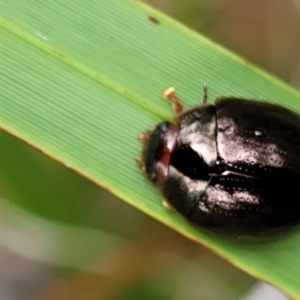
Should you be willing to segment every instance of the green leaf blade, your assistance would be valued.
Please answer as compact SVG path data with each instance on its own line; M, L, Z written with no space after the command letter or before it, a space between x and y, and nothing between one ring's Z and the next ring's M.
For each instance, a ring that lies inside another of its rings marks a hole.
M191 227L186 221L162 207L160 194L142 176L134 161L141 152L141 146L137 140L139 134L172 115L169 103L161 98L161 93L170 86L175 86L187 108L201 102L201 84L206 81L210 87L210 101L220 96L233 95L240 97L263 99L286 106L300 112L300 95L290 87L186 28L144 5L135 2L114 0L101 2L91 1L53 1L49 3L11 0L13 1L0 1L0 41L0 127L13 134L112 192L119 197L188 237L209 247L244 270L276 285L295 297L300 295L298 283L300 264L298 257L300 235L296 234L276 241L250 244L216 236ZM158 19L158 25L150 21L150 16Z

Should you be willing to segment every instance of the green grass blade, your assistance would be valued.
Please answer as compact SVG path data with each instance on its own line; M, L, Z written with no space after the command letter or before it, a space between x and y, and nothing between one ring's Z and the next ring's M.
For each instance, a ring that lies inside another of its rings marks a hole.
M262 99L282 104L300 113L300 94L290 87L165 16L135 1L123 0L93 1L68 0L58 1L0 0L0 124L2 128L37 148L110 191L125 201L157 219L189 238L209 247L247 272L272 283L295 297L300 297L300 288L298 282L300 275L300 262L298 252L300 245L300 234L264 244L251 244L227 239L198 231L176 215L167 211L162 207L160 194L142 177L133 159L141 152L141 146L136 139L139 134L165 118L170 118L172 113L169 104L161 98L161 93L170 86L175 86L187 107L201 102L201 86L204 81L210 85L210 101L219 96L233 95L241 97Z

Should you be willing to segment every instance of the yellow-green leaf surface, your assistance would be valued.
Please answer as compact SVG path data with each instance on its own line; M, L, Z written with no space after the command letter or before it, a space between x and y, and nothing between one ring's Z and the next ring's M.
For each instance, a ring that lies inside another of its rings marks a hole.
M294 234L273 241L252 243L233 240L202 232L192 227L181 218L162 207L160 194L142 176L133 159L140 154L141 146L137 140L139 134L162 120L172 117L170 105L160 96L168 86L175 86L186 107L201 102L201 84L206 81L209 85L210 101L219 96L231 95L259 99L282 104L300 113L300 94L278 80L257 69L192 31L137 1L121 0L66 0L48 1L26 0L0 0L0 127L20 138L105 188L125 201L157 219L189 238L209 247L244 270L277 286L294 297L300 297L300 261L299 256L300 234Z

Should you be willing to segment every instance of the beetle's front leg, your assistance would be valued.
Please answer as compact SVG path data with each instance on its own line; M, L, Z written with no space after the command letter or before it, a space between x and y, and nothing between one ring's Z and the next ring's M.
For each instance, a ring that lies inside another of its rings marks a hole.
M184 109L182 104L178 97L176 95L175 89L174 87L170 87L170 88L166 90L163 94L163 97L168 100L172 103L172 107L173 111L176 115L178 115L182 113Z

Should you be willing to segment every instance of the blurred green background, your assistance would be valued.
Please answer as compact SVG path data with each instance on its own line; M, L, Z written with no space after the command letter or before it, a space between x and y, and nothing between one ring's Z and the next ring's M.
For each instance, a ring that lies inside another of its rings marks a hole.
M0 299L160 299L239 299L256 281L206 249L187 240L153 220L76 174L66 166L61 165L8 134L0 132L0 198L1 204L0 233L1 237L0 254ZM295 86L300 86L300 60L299 56L300 40L300 2L295 0L285 1L254 0L250 1L214 0L196 0L192 1L176 0L148 0L148 4L164 12L222 45L244 57Z

